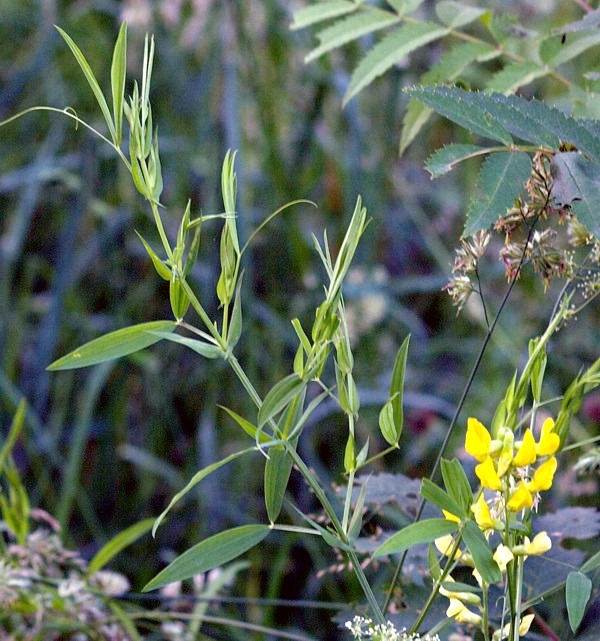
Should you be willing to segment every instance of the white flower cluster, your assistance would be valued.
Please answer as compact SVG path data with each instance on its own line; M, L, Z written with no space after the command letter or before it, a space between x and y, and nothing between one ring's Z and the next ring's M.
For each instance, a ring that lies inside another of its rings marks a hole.
M440 641L438 635L432 636L428 634L422 636L416 633L410 634L406 633L404 629L400 631L396 629L393 623L388 621L384 624L374 624L372 620L357 615L351 621L347 621L345 625L350 631L354 639L370 639L373 641Z

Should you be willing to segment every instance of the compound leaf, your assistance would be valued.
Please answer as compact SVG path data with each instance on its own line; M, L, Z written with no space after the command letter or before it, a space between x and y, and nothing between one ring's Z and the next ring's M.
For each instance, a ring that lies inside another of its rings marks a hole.
M357 4L349 0L327 0L329 1L319 2L299 10L294 15L294 20L290 27L291 30L296 30L352 12L357 9Z

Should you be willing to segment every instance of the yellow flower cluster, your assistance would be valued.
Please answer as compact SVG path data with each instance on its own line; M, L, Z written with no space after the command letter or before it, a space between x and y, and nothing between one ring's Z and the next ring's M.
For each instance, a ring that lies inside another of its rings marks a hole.
M522 441L515 443L514 434L509 428L501 428L496 439L492 438L486 427L475 418L469 418L465 446L466 451L479 462L475 469L476 474L484 488L501 492L506 498L506 508L513 513L533 506L534 497L538 492L548 490L551 486L557 466L557 460L553 455L559 448L560 438L554 431L554 421L550 418L546 419L542 426L540 438L537 443L530 428L525 431ZM472 508L478 523L482 529L494 528L494 521L484 500L481 496ZM524 470L537 462L541 458L546 458L531 475Z

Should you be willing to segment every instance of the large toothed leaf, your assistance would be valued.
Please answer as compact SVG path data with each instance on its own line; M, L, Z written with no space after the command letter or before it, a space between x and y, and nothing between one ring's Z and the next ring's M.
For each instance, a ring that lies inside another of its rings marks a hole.
M344 97L344 105L375 79L412 52L428 43L440 38L448 33L448 29L437 24L426 22L415 22L400 27L387 35L368 52L353 73L351 81Z
M469 206L464 236L469 236L480 230L488 229L499 217L504 215L522 191L531 171L531 160L525 152L500 152L489 156L484 163L477 180L476 193Z
M487 148L474 145L464 144L452 144L439 149L427 159L425 167L431 174L432 179L438 177L452 170L456 165L464 160L478 156L487 153Z
M486 91L491 92L497 92L503 94L511 94L521 87L530 83L534 80L550 73L550 69L546 67L542 67L532 61L524 61L507 65L494 74L486 86Z
M270 531L270 527L266 525L246 525L227 530L211 537L197 544L178 557L144 587L144 591L153 590L174 582L181 581L223 565L239 556L256 545L266 537Z
M422 521L409 525L387 539L374 553L374 557L398 553L419 544L432 542L436 539L456 532L458 528L458 524L448 520L439 518Z
M598 205L600 201L600 165L591 162L578 153L574 152L555 154L550 168L553 178L553 195L558 205L569 205L581 223L598 238L600 238L600 211Z
M87 343L52 363L47 369L53 371L85 367L121 357L139 351L160 341L164 336L153 334L155 332L172 333L178 324L173 321L152 321L117 330Z
M332 50L397 22L397 18L392 12L371 8L364 10L337 21L329 27L317 33L317 38L321 44L305 57L305 62L309 62Z
M353 12L357 9L357 4L349 0L329 0L324 2L318 2L295 12L293 21L289 28L292 30L296 30Z

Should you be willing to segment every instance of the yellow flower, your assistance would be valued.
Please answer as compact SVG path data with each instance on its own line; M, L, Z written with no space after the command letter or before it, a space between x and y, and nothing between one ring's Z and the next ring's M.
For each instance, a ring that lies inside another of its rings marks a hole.
M475 471L482 485L486 488L497 491L502 489L502 482L495 468L493 461L489 455L483 461L483 462L476 466Z
M532 464L536 461L536 443L531 430L528 428L525 432L522 443L513 460L513 465L516 467L523 467Z
M481 493L477 501L471 506L471 510L473 513L477 524L482 530L493 529L495 528L495 523L493 519L488 505L485 500L483 493Z
M455 515L451 513L446 510L442 509L442 511L446 519L457 523L461 523L461 519Z
M527 634L530 628L532 622L535 617L534 613L521 617L519 628L519 636L523 636ZM510 632L510 623L505 625L502 631L499 630L494 633L493 638L494 641L498 641L501 639L507 639Z
M503 544L499 544L494 553L493 558L503 574L506 570L507 564L515 558L512 552L508 547Z
M547 533L544 531L537 534L531 542L527 543L526 542L525 551L527 555L539 555L543 554L551 549L552 543L550 538Z
M481 598L477 594L470 592L464 592L449 590L440 585L439 592L451 600L458 600L465 604L480 606L481 602ZM448 583L454 583L454 579L448 575L445 582Z
M513 494L507 504L508 509L514 512L520 511L523 509L531 507L533 502L533 498L530 492L527 488L524 482L521 482L518 488Z
M537 456L545 456L554 454L558 449L560 445L560 436L553 431L555 424L553 418L547 418L542 425L540 439L536 447Z
M449 607L448 607L446 612L447 616L455 618L458 623L468 623L479 626L482 620L481 616L468 609L462 602L457 599L451 598Z
M489 454L492 440L489 432L485 426L475 418L469 418L468 421L465 443L465 450L479 462L483 462Z
M557 461L556 457L551 457L536 469L533 478L528 484L528 490L533 493L548 490L552 486L553 478L557 468Z
M442 554L449 557L453 548L454 542L453 535L449 534L435 539L434 544L437 550ZM454 555L454 558L451 560L457 560L462 554L460 550L457 550Z

